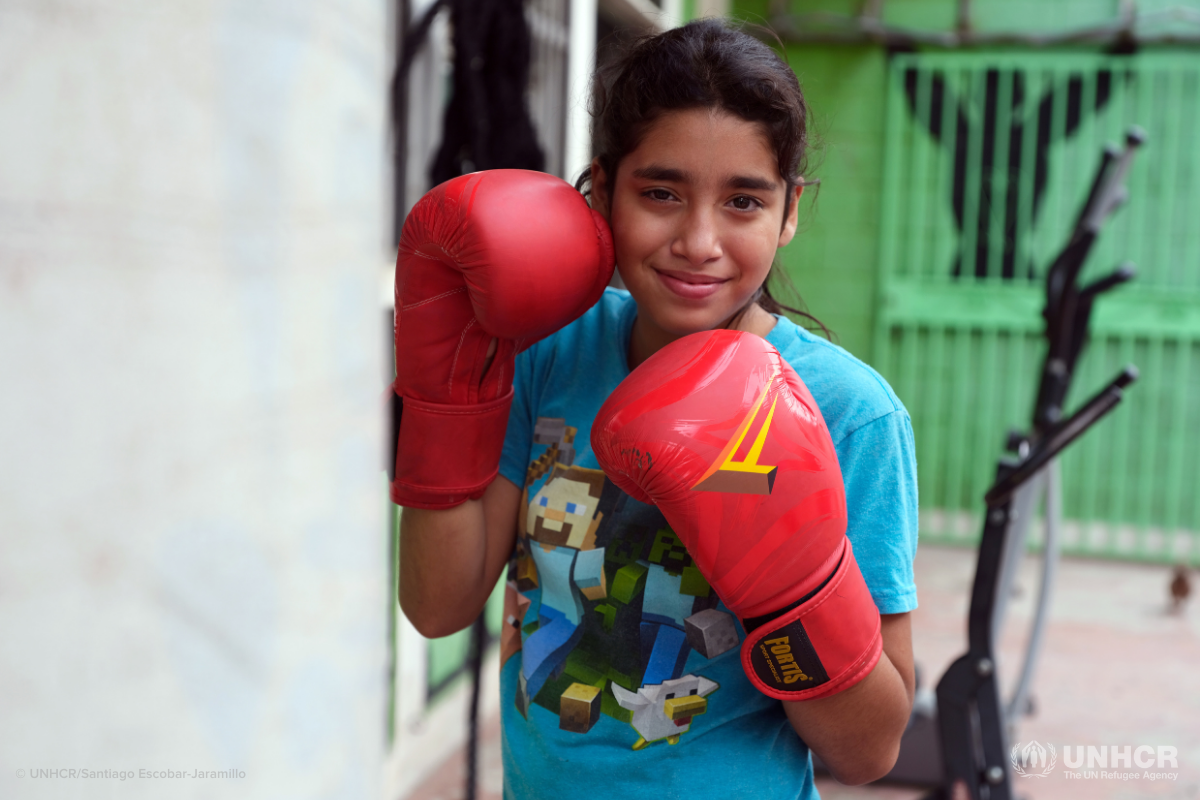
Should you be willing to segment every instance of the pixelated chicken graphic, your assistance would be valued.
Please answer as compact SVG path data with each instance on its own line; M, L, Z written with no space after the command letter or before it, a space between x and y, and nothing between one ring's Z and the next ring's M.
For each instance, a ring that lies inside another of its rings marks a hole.
M635 693L613 683L611 689L620 706L633 712L631 725L640 736L632 746L633 750L640 750L657 741L664 739L671 745L677 744L682 734L690 730L692 718L707 711L707 696L719 688L719 683L702 677L690 674L654 685L643 686Z

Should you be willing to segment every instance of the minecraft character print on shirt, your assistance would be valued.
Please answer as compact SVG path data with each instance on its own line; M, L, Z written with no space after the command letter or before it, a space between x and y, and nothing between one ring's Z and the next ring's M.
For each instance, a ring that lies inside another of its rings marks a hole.
M684 671L692 651L710 660L739 646L739 634L732 615L717 608L718 599L656 507L638 502L607 480L602 471L573 465L575 429L560 419L538 419L534 441L547 447L530 465L525 482L517 548L510 564L501 659L522 655L515 704L527 719L535 706L557 715L561 729L587 734L604 714L632 726L631 747L638 750L661 740L675 745L707 707L707 696L719 688L716 682Z

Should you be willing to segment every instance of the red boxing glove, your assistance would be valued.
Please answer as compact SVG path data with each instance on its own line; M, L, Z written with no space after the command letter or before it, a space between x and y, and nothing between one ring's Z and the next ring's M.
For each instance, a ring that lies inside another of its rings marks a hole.
M431 509L449 508L480 495L497 474L512 396L513 363L516 353L578 318L599 299L613 272L612 244L607 225L572 186L549 174L520 170L495 170L460 176L433 189L417 203L405 222L399 247L395 288L395 341L397 377L392 387L400 405L391 497L399 505ZM489 366L488 350L495 339L497 345Z
M848 689L869 674L881 654L880 618L845 535L846 517L844 490L835 450L818 407L801 380L770 344L752 333L718 330L689 335L661 349L632 372L604 403L592 428L591 445L605 473L630 496L658 506L718 595L741 620L748 634L742 648L742 665L751 682L768 696L791 701L823 697Z

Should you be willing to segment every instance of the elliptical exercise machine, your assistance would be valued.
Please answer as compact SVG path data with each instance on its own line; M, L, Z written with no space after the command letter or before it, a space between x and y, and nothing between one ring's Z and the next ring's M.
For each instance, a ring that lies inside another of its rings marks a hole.
M1128 263L1081 289L1078 276L1105 222L1128 198L1125 181L1137 150L1146 140L1141 129L1131 128L1122 151L1107 146L1087 198L1068 241L1046 275L1045 333L1047 344L1030 432L1009 432L1006 449L1012 454L999 459L995 481L985 494L986 509L968 618L968 650L945 671L934 694L919 690L897 763L885 780L937 786L925 800L954 800L965 795L973 800L1010 800L1014 797L1009 747L1016 721L1031 708L1030 689L1043 638L1061 547L1062 507L1058 455L1121 401L1124 389L1137 379L1137 368L1128 366L1067 419L1062 414L1077 362L1085 344L1094 300L1101 294L1133 279L1135 272ZM1025 550L1033 516L1044 495L1046 530L1040 586L1027 645L1015 687L1007 703L1003 702L996 672L995 642L1003 623L1015 576Z

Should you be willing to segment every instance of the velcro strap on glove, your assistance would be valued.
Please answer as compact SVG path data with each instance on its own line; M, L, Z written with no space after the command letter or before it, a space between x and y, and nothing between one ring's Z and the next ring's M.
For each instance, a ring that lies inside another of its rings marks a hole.
M398 428L394 478L390 490L392 501L401 506L426 509L445 509L479 497L496 476L503 447L513 392L511 386L505 396L496 400L474 405L445 405L404 398Z
M848 689L866 677L878 661L882 648L880 615L866 585L847 538L838 566L822 586L790 608L766 621L761 618L743 621L748 635L742 647L742 666L753 684L767 696L788 701L799 701L828 696Z

